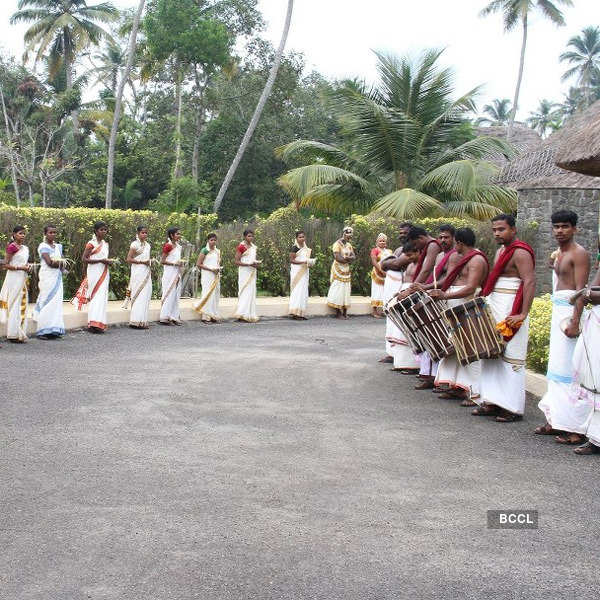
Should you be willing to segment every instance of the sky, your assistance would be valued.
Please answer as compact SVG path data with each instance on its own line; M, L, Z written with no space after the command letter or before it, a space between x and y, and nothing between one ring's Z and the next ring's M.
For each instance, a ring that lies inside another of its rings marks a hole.
M326 0L296 0L287 49L301 52L305 55L308 70L314 69L331 78L359 77L373 83L377 79L375 51L416 56L425 48L445 48L443 63L455 70L457 94L462 94L480 85L484 86L477 100L480 107L494 98L513 98L521 44L521 30L504 34L500 14L481 19L478 12L487 4L486 0ZM518 118L525 119L544 98L559 102L570 85L560 81L566 67L557 60L570 38L589 25L600 25L600 0L574 0L574 7L563 9L567 26L557 28L536 14L530 20L526 60ZM3 32L0 43L4 50L20 57L23 50L22 36L25 26L9 26L9 18L16 8L17 0L0 0L0 26ZM279 41L288 0L258 0L268 26L262 34L276 45ZM135 0L113 0L114 4L122 8L136 5Z

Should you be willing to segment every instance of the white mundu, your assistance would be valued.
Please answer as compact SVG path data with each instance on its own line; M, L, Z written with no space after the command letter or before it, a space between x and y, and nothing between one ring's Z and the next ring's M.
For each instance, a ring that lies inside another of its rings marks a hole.
M473 399L479 395L479 381L481 369L480 361L476 361L463 367L454 354L443 358L439 363L435 385L447 384L451 387L465 390L467 393L467 398ZM473 298L471 297L447 300L448 307L451 308L461 305ZM452 286L448 288L448 293L453 293L461 289L462 286Z
M600 305L596 305L590 310L585 310L581 318L581 333L577 341L573 355L574 381L569 400L574 404L580 406L587 406L588 414L584 433L592 444L600 447Z
M249 266L238 266L238 303L236 312L234 318L248 322L257 322L258 318L256 312L256 286L257 268ZM257 246L251 243L251 247L246 247L240 258L240 262L244 264L251 264L256 262L257 250Z
M27 283L27 272L22 270L7 270L5 279L0 292L0 323L6 323L6 336L8 339L26 341L28 292ZM18 267L27 265L29 257L29 248L22 244L19 249L11 256L10 265ZM13 241L9 246L17 247Z
M544 412L548 423L553 429L581 434L585 433L590 413L590 403L585 399L577 402L572 393L573 371L573 356L578 339L566 337L561 328L561 321L570 319L573 313L573 307L568 300L574 294L576 290L559 290L552 293L552 314L549 359L546 378L548 387L547 391L537 406Z
M194 310L200 313L203 321L220 320L219 312L218 308L220 299L220 273L215 273L202 268L201 273L201 281L202 295L200 299L193 304ZM216 247L212 250L207 246L200 251L206 256L202 264L207 267L213 269L218 269L220 266L220 250Z
M104 330L107 328L107 307L110 277L108 265L101 263L88 263L86 271L87 275L72 301L79 311L87 307L88 319L88 327ZM89 257L94 260L108 259L109 251L109 245L103 240L98 241L95 235L85 247L91 250Z
M300 246L295 254L297 262L303 262L303 264L291 264L290 269L290 289L289 314L295 316L304 317L306 313L307 305L309 294L309 266L308 262L311 255L311 249L304 244L301 248Z
M395 369L420 369L420 362L418 356L414 354L413 349L409 346L405 334L398 328L395 329L395 343L392 349L393 360L393 365ZM408 288L412 285L409 281L401 285L400 290L402 291Z
M163 247L163 253L168 250L165 261L174 264L170 265L163 265L163 272L161 284L162 295L161 302L160 321L164 322L180 320L180 311L179 304L181 292L181 268L180 263L182 248L180 244L169 240Z
M65 329L63 314L63 273L61 269L50 267L44 259L42 255L48 255L51 261L59 261L62 257L62 245L57 243L53 246L43 241L38 248L38 254L40 258L40 265L38 276L39 295L34 310L33 317L37 324L36 336L53 336L64 335Z
M131 272L128 293L131 305L129 324L135 327L146 327L148 324L148 318L150 302L152 294L152 288L151 269L149 265L141 264L131 264ZM150 261L151 247L148 242L137 239L131 244L130 249L135 251L134 259L141 262Z
M335 258L331 266L330 277L330 286L327 297L327 303L331 308L340 309L349 308L351 299L351 275L350 264L346 263L339 263ZM344 257L352 255L353 251L352 245L347 241L344 245L338 240L333 244L332 249L335 256L336 252Z
M472 398L479 404L492 404L518 415L523 415L525 404L525 362L528 341L529 317L527 317L514 337L507 343L503 356L497 359L481 359L480 398ZM498 277L494 290L488 297L488 303L496 323L502 322L506 317L510 315L516 294L521 283L521 279L517 277Z
M396 293L399 292L403 282L403 271L398 271L388 270L384 281L383 300L385 306L390 299L395 296ZM399 343L400 336L402 335L398 328L389 317L386 317L386 330L385 334L386 346L386 352L388 356L393 356L395 345Z

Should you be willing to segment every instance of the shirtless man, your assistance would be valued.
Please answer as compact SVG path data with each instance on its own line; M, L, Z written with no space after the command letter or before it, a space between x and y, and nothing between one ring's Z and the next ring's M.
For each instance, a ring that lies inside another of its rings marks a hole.
M431 297L447 301L450 308L460 305L472 299L481 288L488 275L489 267L487 257L480 251L475 248L476 238L474 232L469 228L456 230L456 253L449 258L446 273L441 283L441 289L432 289L428 292ZM461 398L461 406L474 406L471 398L479 396L479 386L480 366L479 361L465 366L461 365L455 356L450 356L442 359L439 365L435 382L436 386L448 386L440 398Z
M403 255L403 246L407 240L408 232L412 226L408 221L400 224L398 231L398 237L401 245L394 251L393 255L388 257L381 261L381 269L387 274L384 282L383 299L384 305L399 291L403 281L403 271L409 263L407 257ZM394 359L393 354L395 333L397 329L389 317L386 320L386 355L378 361L384 363L393 363Z
M442 251L437 255L434 269L428 278L426 284L427 288L437 287L442 277L447 271L449 259L455 254L455 236L456 230L452 225L444 224L439 227L439 231L437 239L441 247Z
M442 251L442 247L439 241L428 234L425 229L418 227L412 227L409 231L407 239L410 241L414 241L417 248L421 253L415 269L414 278L414 283L418 283L425 284L432 273L437 257Z
M419 288L419 284L426 284L430 277L433 279L432 275L439 255L442 254L442 247L439 241L429 235L423 228L417 227L413 227L409 232L408 239L414 242L416 246L420 251L420 256L415 269L413 286L407 292L407 294L412 292ZM437 362L431 360L431 358L426 351L419 355L420 367L418 378L421 380L414 388L418 390L433 389L434 385L434 381L437 371Z
M552 299L553 305L550 340L550 349L547 376L548 390L538 405L546 417L546 424L535 429L535 434L548 435L558 434L556 438L557 443L579 445L583 442L591 407L585 402L573 401L570 397L573 378L573 357L585 298L580 297L573 306L568 301L576 291L585 287L588 281L590 266L590 254L574 240L577 230L578 215L570 210L559 210L551 215L554 236L560 247L554 261L555 284Z
M416 374L419 369L419 363L417 355L414 354L403 331L391 323L394 327L390 330L391 334L390 339L393 343L392 352L393 357L394 371L398 371L403 374ZM401 279L400 290L396 295L400 298L404 297L405 293L411 285L413 281L420 255L420 251L412 241L407 241L403 247L403 257L407 264L406 268L401 274Z
M587 311L582 317L581 332L576 345L573 358L575 369L575 384L572 389L571 400L578 403L585 402L592 410L585 431L588 441L574 450L577 455L585 455L600 454L600 411L592 409L595 407L600 406L600 269L595 275L590 288L586 291L585 301L592 304L591 310Z
M501 247L496 253L494 266L480 295L488 297L488 302L495 321L499 324L507 345L501 358L493 359L483 359L481 363L480 396L476 401L480 406L471 413L476 416L495 416L497 422L507 423L521 419L524 412L525 402L525 362L527 347L529 322L528 317L535 293L534 251L526 242L518 241L514 216L506 214L501 214L492 219L492 228L496 241Z

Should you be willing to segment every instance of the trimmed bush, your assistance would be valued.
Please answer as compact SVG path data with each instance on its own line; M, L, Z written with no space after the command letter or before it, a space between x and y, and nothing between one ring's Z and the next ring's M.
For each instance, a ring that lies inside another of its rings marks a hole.
M527 367L532 370L542 374L546 374L549 354L549 346L552 306L549 293L540 297L534 299L530 313L530 321L529 340L527 356Z

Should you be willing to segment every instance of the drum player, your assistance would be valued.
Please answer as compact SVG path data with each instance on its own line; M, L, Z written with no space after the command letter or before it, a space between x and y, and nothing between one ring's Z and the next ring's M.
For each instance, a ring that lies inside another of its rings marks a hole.
M476 236L472 229L468 228L456 230L455 239L456 253L452 255L448 261L447 271L442 280L440 289L430 289L428 292L431 297L447 301L450 308L460 305L472 299L480 290L488 276L489 266L487 258L481 251L475 248ZM461 365L456 356L452 355L444 358L440 361L435 382L436 386L447 386L447 390L439 396L443 398L461 398L461 406L474 406L473 398L479 396L480 361L465 366Z
M496 253L494 266L481 292L481 296L487 296L489 306L497 325L507 344L502 357L495 359L485 359L481 360L480 397L476 401L479 406L471 413L476 416L494 416L497 422L506 423L522 419L525 405L525 361L527 349L529 321L528 317L535 293L535 259L533 249L526 243L518 239L514 216L506 214L500 214L492 219L492 228L496 241L501 247Z

